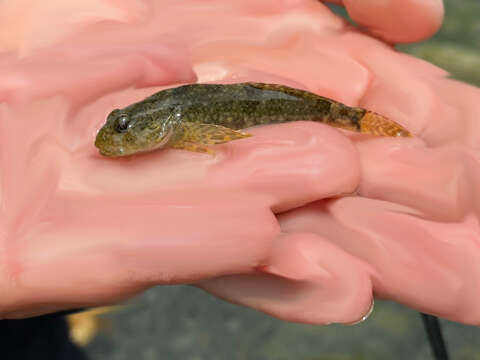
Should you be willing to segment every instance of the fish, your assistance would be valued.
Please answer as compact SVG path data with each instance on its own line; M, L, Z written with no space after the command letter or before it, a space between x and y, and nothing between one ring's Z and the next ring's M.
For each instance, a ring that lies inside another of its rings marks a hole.
M171 148L203 153L216 154L211 146L253 136L244 129L258 126L297 121L312 121L359 133L390 137L413 137L409 131L397 123L377 113L358 107L351 107L331 99L306 91L282 85L250 82L229 84L189 84L162 90L140 101L120 109L115 109L109 113L104 124L97 133L95 144L101 155L108 157L119 157L157 150Z

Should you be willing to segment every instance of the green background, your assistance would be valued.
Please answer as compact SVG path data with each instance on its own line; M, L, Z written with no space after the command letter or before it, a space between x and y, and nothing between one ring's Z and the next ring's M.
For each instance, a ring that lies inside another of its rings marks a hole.
M419 43L404 45L398 45L397 49L428 61L448 71L453 78L478 86L480 86L480 0L444 0L445 8L445 18L441 29L431 38L425 41ZM333 11L353 22L344 9L338 6L330 6Z
M151 289L135 300L132 305L113 313L103 315L112 325L109 330L104 330L85 348L92 360L149 360L153 359L186 360L257 360L294 360L399 359L432 359L419 314L412 310L391 302L377 301L373 315L365 322L355 326L314 326L286 323L249 309L235 306L217 299L197 289L186 286L166 286ZM445 0L446 16L442 29L430 40L416 44L398 46L398 49L427 60L449 71L453 77L480 86L480 0ZM480 359L480 329L441 320L453 360ZM332 7L335 12L345 15L341 9Z
M444 23L440 31L432 38L427 41L417 44L402 45L397 47L400 50L421 58L437 65L449 71L454 78L470 83L480 87L480 0L449 0L444 1L446 14Z

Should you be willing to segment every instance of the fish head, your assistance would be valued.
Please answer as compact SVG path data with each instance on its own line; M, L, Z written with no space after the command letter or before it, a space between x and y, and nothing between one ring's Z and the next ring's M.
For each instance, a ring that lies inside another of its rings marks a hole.
M164 147L172 137L180 121L180 113L173 111L158 113L137 112L125 109L115 109L108 115L105 123L99 131L96 137L95 145L99 150L102 155L110 157L126 156L141 152L149 151Z

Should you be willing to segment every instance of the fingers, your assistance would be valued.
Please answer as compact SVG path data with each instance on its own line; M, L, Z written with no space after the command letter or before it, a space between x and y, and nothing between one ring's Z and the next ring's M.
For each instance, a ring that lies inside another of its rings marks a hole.
M0 280L2 296L2 312L10 317L74 307L98 305L120 300L152 285L189 282L197 279L226 273L245 272L263 260L279 230L275 217L264 203L263 196L203 190L203 192L161 192L145 194L117 196L113 198L104 195L92 199L87 195L58 191L44 208L41 216L29 220L29 229L20 234L8 233L1 243L8 261Z
M409 141L397 143L398 146L391 146L391 142L379 140L362 142L358 144L361 156L362 170L362 179L358 191L362 196L379 199L412 207L422 213L424 217L434 220L443 221L456 221L462 218L469 212L480 207L475 184L480 180L480 175L478 167L479 157L474 151L458 146L431 148L427 148L419 142Z
M267 265L262 266L256 274L227 276L199 282L196 285L215 295L232 302L254 308L287 321L317 324L342 323L353 323L359 321L368 314L373 303L369 267L364 263L351 256L322 237L311 234L294 233L277 238Z
M431 313L457 321L476 324L480 322L480 314L474 302L480 286L477 280L479 248L476 240L480 232L477 220L480 207L480 199L476 184L480 181L479 158L477 151L458 145L429 148L413 143L393 148L380 141L358 143L362 161L362 180L357 193L372 199L381 199L382 202L360 199L328 206L332 222L341 224L333 225L332 231L339 227L348 228L352 237L360 231L366 249L360 249L351 243L344 246L376 266L378 277L383 280L374 283L375 292L397 300L425 312ZM401 284L400 276L413 280L407 284ZM327 223L318 220L317 227L329 227ZM354 218L358 219L358 225L348 222ZM339 237L349 237L341 229ZM410 274L400 274L406 266ZM359 226L366 227L362 231Z
M450 79L443 77L436 77L427 80L430 86L435 89L435 94L437 98L433 113L421 134L422 138L430 144L437 146L455 143L464 145L471 149L477 149L480 142L480 131L478 119L478 105L480 102L480 90L476 87Z
M43 6L23 0L0 3L0 22L2 26L2 32L4 36L0 36L0 51L5 52L13 51L22 56L30 55L34 49L53 43L59 42L75 32L84 30L87 25L95 25L99 23L112 21L127 22L138 20L140 16L146 12L145 6L142 2L120 1L114 3L73 1L55 4L47 3ZM19 23L16 19L21 17L23 21ZM97 38L101 36L99 31Z
M163 40L150 43L144 41L139 44L123 44L119 46L101 44L97 45L93 44L76 46L63 45L39 50L29 57L29 61L20 61L13 55L3 57L0 72L0 76L3 80L0 85L0 100L4 102L27 103L33 99L62 95L67 97L70 105L78 105L95 99L109 92L127 87L133 84L138 87L176 83L180 82L195 81L195 75L192 69L185 49L165 37Z
M362 177L358 191L359 197L343 198L313 205L278 216L284 232L293 233L304 231L315 233L329 240L346 251L373 266L372 278L374 294L399 301L420 311L471 324L479 324L480 318L476 300L479 289L478 275L480 270L477 260L480 252L477 242L480 231L477 220L480 201L475 185L480 181L478 167L479 159L476 151L460 145L443 146L428 148L416 139L399 142L386 139L357 141L361 161ZM462 117L454 127L450 133L454 134L449 141L455 141L455 134L462 133L462 126L475 126L469 117L471 104L453 95L449 100L452 106L462 106L465 110ZM439 124L428 124L429 141L443 131L447 135L447 128ZM463 96L470 100L478 95L474 90L468 88ZM459 86L449 82L452 86L442 88L442 97ZM476 134L468 134L468 140L472 142Z
M471 324L478 324L480 320L480 312L478 308L477 295L480 289L478 278L480 267L477 260L480 254L480 248L477 242L480 229L474 216L470 215L456 222L439 222L423 219L418 211L407 207L378 200L354 197L310 205L279 217L283 231L289 232L309 231L329 239L335 245L372 266L373 291L376 295L400 302L420 311Z
M281 125L263 127L247 130L255 136L237 142L233 142L218 148L225 149L225 157L209 170L207 182L211 187L231 190L240 189L269 196L272 209L277 212L300 206L311 201L353 192L358 185L359 175L358 161L356 150L348 139L337 130L323 124L290 123Z
M369 32L389 42L398 43L414 42L426 39L434 34L439 28L443 20L444 9L442 0L414 1L416 0L366 0L362 1L350 0L343 0L343 4L351 17L358 24L366 27Z

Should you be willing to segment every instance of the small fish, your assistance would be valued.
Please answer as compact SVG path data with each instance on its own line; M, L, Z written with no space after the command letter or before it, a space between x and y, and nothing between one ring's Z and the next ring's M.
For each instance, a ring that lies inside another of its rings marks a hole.
M251 136L242 130L254 126L296 121L313 121L356 132L380 136L401 137L411 137L410 132L394 122L376 113L357 107L349 107L336 101L305 91L281 85L248 82L233 84L192 84L163 90L141 101L120 109L113 110L108 116L106 122L97 134L95 145L103 156L117 157L164 148L173 148L214 154L209 145L220 144Z

